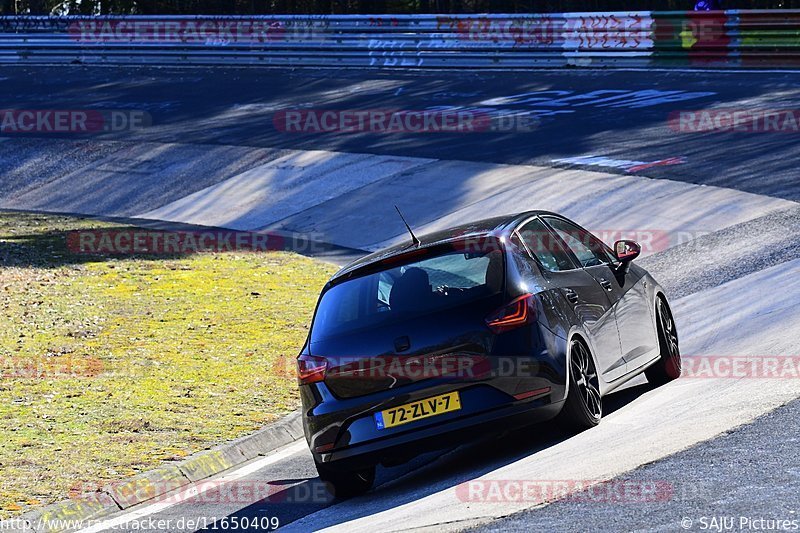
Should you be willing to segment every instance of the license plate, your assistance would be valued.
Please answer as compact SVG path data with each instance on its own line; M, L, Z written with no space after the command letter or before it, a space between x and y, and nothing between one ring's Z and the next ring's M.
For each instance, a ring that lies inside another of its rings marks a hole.
M389 409L374 414L374 416L378 429L384 429L439 415L450 412L456 411L461 409L460 397L458 391L446 394L421 400Z

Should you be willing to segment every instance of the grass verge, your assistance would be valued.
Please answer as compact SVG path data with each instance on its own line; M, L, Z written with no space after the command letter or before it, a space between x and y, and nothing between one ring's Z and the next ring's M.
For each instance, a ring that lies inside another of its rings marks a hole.
M0 415L3 435L0 439L0 520L67 497L71 486L123 478L253 431L298 407L295 377L284 360L294 357L304 341L318 291L336 267L285 252L207 253L176 257L124 257L72 255L66 248L66 231L95 228L123 229L118 225L67 217L0 212Z

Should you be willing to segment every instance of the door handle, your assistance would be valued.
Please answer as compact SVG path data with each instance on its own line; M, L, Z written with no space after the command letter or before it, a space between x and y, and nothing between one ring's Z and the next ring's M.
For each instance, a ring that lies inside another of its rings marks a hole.
M573 290L569 289L565 289L565 295L568 301L573 304L577 304L579 302L579 298L577 294Z
M599 281L600 285L608 291L612 291L612 283L605 279L600 278Z

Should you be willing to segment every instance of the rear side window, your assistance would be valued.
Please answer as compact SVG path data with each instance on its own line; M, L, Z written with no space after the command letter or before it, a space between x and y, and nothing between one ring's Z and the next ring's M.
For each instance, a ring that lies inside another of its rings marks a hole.
M554 234L538 219L533 219L518 230L519 236L527 249L538 261L545 269L554 272L576 269L576 266L570 258L568 254Z
M312 342L378 325L391 320L451 309L464 304L497 295L504 289L505 269L503 254L500 250L495 249L487 252L454 252L442 254L344 282L326 291L321 298L312 328L311 337Z

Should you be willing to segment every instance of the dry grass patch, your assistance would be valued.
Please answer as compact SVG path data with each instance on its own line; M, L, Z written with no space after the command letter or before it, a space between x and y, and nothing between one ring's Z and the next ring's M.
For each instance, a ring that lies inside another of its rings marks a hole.
M0 518L16 515L34 506L66 498L72 485L126 477L253 431L298 407L298 397L294 374L281 358L293 359L303 342L319 290L336 267L285 252L200 254L191 256L122 258L70 255L65 246L65 231L108 227L112 224L65 217L0 213L0 402L3 436L0 440Z

